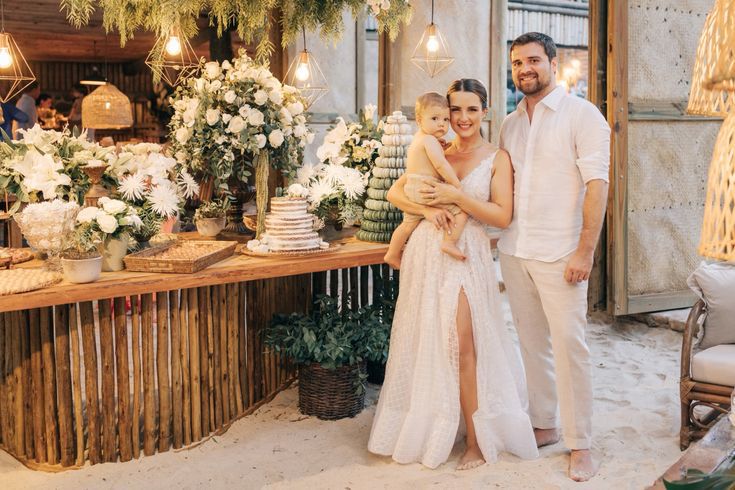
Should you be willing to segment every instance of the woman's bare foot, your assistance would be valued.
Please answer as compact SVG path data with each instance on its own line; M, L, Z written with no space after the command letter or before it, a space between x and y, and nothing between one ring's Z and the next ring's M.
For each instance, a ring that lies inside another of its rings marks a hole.
M458 260L462 261L466 260L466 256L462 252L457 246L457 243L454 241L450 241L446 240L442 242L441 248L442 252L447 254Z
M571 450L569 469L569 478L577 482L584 482L594 477L597 472L597 467L592 458L591 451L586 449L587 450Z
M551 429L542 429L534 428L534 434L536 439L537 447L542 447L555 444L560 441L560 437L559 430L555 428Z
M480 451L479 447L475 446L473 447L468 447L459 462L456 469L459 471L468 470L484 465L485 461L481 451Z
M400 269L401 261L401 256L399 255L395 255L389 252L384 257L384 262L391 266L394 269L398 270Z

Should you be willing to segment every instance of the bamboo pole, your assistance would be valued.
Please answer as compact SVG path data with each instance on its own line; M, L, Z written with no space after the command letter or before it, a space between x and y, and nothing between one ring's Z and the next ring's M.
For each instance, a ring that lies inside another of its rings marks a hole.
M247 333L246 310L246 291L244 282L240 282L237 286L239 293L239 312L236 327L238 331L239 346L238 353L238 372L240 384L240 398L242 406L238 408L238 413L242 414L244 409L249 406L248 390L247 361Z
M71 466L74 461L74 438L72 416L73 411L72 406L70 356L69 333L69 314L68 305L56 305L55 310L55 331L57 383L59 434L61 466Z
M213 429L212 417L210 415L210 393L208 361L209 358L208 347L207 319L208 313L205 291L208 287L197 288L199 319L199 327L200 377L201 397L202 435L209 434Z
M360 306L365 307L369 305L369 268L364 266L359 267L360 283Z
M231 408L232 413L239 416L243 411L241 378L239 365L240 361L240 350L241 348L239 330L240 298L240 287L239 283L227 284L228 308L228 325L230 337L230 343L231 381L233 392L234 404Z
M97 346L96 335L92 302L79 303L81 326L82 324L82 346L84 354L85 376L85 390L87 410L87 435L89 451L88 458L91 464L98 464L101 460L100 417L99 400ZM43 323L43 309L41 318Z
M36 461L40 463L46 463L47 457L44 418L44 396L43 385L42 358L40 335L40 313L38 307L29 311L30 335L31 363L31 394L33 401L33 409L34 442ZM0 327L0 341L4 344L3 331ZM3 407L2 398L0 398L0 408ZM5 316L0 314L0 323ZM0 347L0 353L2 353L2 347Z
M136 295L130 297L131 305L132 348L133 370L133 391L131 431L133 456L136 460L140 455L141 442L140 439L141 395L142 381L140 344L141 340L140 321L139 297Z
M329 271L329 295L336 299L339 293L339 271L335 269Z
M218 384L215 372L214 357L215 349L218 345L214 338L212 303L212 291L210 287L204 287L204 299L203 310L206 311L205 319L206 323L207 349L207 381L209 408L209 414L210 430L214 431L219 428L221 420L220 416L221 412L215 402L216 396L216 388Z
M13 403L12 407L14 419L14 428L15 444L14 453L20 457L24 457L26 453L25 448L25 434L23 398L22 365L22 353L21 338L22 334L20 330L19 312L11 312L12 332L11 340L12 352L12 366L13 390L12 397Z
M154 360L153 333L153 298L151 293L141 295L142 351L143 384L144 402L144 455L151 455L155 453L156 443L156 414Z
M351 307L352 311L356 311L360 308L359 299L359 292L358 271L357 267L349 268L350 286L350 297Z
M44 410L47 450L47 462L50 464L58 464L58 454L57 410L56 395L56 373L54 356L52 308L48 307L40 309L40 323L44 380Z
M2 373L3 389L3 404L0 408L0 412L4 415L4 429L3 431L5 444L9 451L14 451L16 443L15 432L14 402L13 365L13 342L12 338L14 329L13 328L12 313L3 313L5 327L4 330L4 343L3 356L4 360Z
M165 292L157 292L156 297L157 325L156 324L157 338L156 350L157 358L157 375L159 395L159 435L158 448L159 452L164 452L168 450L170 445L171 429L171 398L169 378L169 357L168 346L169 342L168 309L168 299Z
M219 288L213 285L210 290L211 292L211 306L208 325L211 333L210 341L213 341L213 369L214 377L213 381L215 408L214 416L215 420L215 427L219 428L224 424L223 416L225 412L223 405L222 382L222 363L220 335L220 329L219 294Z
M31 390L31 362L29 314L27 310L22 310L18 312L21 337L22 373L21 382L23 386L24 435L24 444L27 457L32 460L35 456L33 412L33 402Z
M8 425L7 394L7 372L6 365L8 362L8 356L6 350L6 341L5 337L7 332L6 325L6 313L0 313L0 440L5 448L10 449L10 445L9 441L10 437Z
M191 397L190 378L189 351L188 290L184 288L181 292L181 300L179 310L179 317L181 329L180 336L180 345L182 392L182 406L183 440L183 444L187 446L192 443L191 434L192 430L191 419Z
M176 449L181 448L183 443L183 431L182 422L183 400L181 376L181 347L180 324L178 290L171 290L169 296L171 345L172 410L173 420L173 447Z
M131 416L129 369L126 306L126 297L114 297L114 313L115 331L117 387L119 443L120 461L124 462L132 459L132 438L131 429L132 425Z
M84 430L85 424L83 416L82 397L81 372L80 344L78 310L78 304L72 303L69 310L69 322L72 362L73 401L76 438L76 453L75 464L79 466L84 465Z
M217 312L216 316L217 324L215 328L219 333L219 368L222 405L222 423L223 425L230 420L230 407L229 384L230 378L228 356L227 313L226 285L223 284L213 287L217 292L216 307L213 301L213 309Z
M117 458L117 436L115 390L115 370L113 337L111 303L111 299L100 299L98 303L98 314L100 330L100 344L102 379L101 387L102 411L102 439L103 457L105 462L115 462Z
M200 376L200 326L198 302L198 291L195 287L187 290L189 299L188 307L189 329L190 376L191 382L191 404L192 434L193 441L202 439L202 404Z

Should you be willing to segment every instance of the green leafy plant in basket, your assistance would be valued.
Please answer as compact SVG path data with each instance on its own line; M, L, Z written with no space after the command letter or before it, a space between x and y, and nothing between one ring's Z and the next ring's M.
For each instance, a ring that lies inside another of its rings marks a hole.
M668 481L664 480L664 485L667 490L731 490L735 488L735 452L733 452L720 464L716 470L710 473L706 473L695 469L688 469L684 475L683 479L675 481Z

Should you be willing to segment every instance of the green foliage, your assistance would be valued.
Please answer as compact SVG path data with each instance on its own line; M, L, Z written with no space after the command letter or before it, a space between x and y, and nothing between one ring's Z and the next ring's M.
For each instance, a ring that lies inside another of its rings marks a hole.
M681 480L673 481L664 480L664 485L667 490L732 490L735 486L735 453L731 453L718 467L715 471L708 473L695 469L688 469Z
M225 216L230 207L230 199L225 196L220 199L202 203L197 209L195 213L195 220L205 218L220 218Z
M303 28L312 31L319 30L322 39L337 41L341 36L344 26L342 14L348 9L354 17L367 10L368 2L364 0L61 0L61 10L65 12L70 23L77 28L87 24L96 7L103 9L103 26L107 32L118 30L122 46L133 37L136 30L144 29L164 36L173 28L178 29L184 37L191 38L198 32L196 22L201 14L206 14L220 35L230 26L235 26L240 37L249 44L257 40L256 59L262 62L266 61L275 49L268 35L274 17L279 16L283 31L282 43L284 47L293 42ZM407 24L411 16L411 9L408 0L391 0L389 9L379 12L376 16L379 32L387 31L391 39L395 39L402 24Z
M392 309L388 298L373 305L353 311L349 308L341 311L337 299L321 294L314 303L313 311L309 314L276 315L265 334L265 343L293 359L298 364L318 363L328 369L334 369L341 366L350 365L367 360L384 361L387 357L389 335L392 318Z
M98 247L102 244L104 237L100 230L91 223L79 223L65 246L62 254L65 258L78 259L90 258L99 256Z

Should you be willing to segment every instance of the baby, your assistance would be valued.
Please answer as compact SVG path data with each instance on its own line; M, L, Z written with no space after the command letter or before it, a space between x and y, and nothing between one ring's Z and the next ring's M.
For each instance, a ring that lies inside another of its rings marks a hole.
M419 192L427 183L444 181L458 188L461 184L453 169L444 156L443 148L439 141L448 131L450 112L446 97L436 92L427 92L417 99L415 110L419 131L415 134L407 153L406 180L404 191L408 199L419 204L427 204L428 200ZM423 217L405 212L403 221L393 233L387 253L384 258L385 262L396 269L400 268L402 248ZM454 204L437 205L451 212L455 218L455 229L450 233L445 233L441 247L442 251L459 260L464 260L465 256L457 246L457 242L468 219L467 214Z

